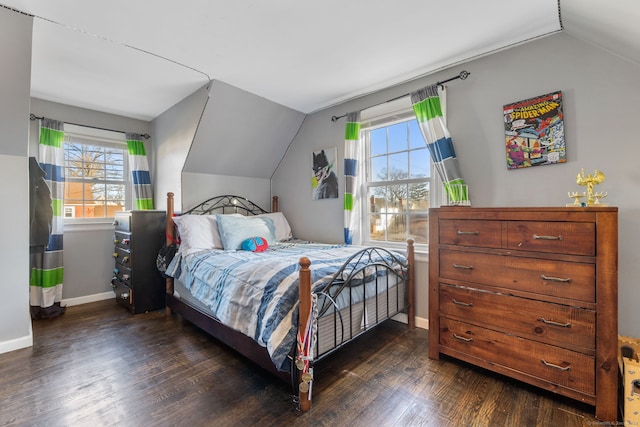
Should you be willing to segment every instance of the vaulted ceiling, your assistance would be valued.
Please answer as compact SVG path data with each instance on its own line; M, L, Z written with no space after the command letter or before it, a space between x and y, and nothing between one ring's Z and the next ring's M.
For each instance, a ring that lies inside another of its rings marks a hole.
M150 121L211 80L217 80L303 113L309 113L346 100L419 77L465 61L560 31L564 31L640 64L640 5L634 0L543 0L516 2L510 0L456 1L407 0L392 3L387 0L347 1L252 0L234 1L209 0L155 1L130 0L90 1L64 0L0 0L0 5L34 16L32 71L32 97Z

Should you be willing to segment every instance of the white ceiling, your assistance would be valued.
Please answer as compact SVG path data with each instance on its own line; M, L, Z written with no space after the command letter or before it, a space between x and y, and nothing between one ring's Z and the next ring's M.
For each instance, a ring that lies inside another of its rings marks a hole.
M34 16L32 72L32 97L150 121L211 80L218 80L301 112L307 113L461 63L470 59L554 33L561 30L557 0L518 1L504 0L404 0L397 2L386 0L269 0L224 1L220 0L145 1L141 0L0 0L0 4ZM635 0L561 0L564 30L640 63L640 25L640 7Z

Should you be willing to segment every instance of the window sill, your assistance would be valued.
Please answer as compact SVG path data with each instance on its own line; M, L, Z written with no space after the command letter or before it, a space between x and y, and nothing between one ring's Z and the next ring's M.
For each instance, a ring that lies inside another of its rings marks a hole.
M365 246L375 246L394 251L402 253L406 255L407 245L406 243L402 244L401 243L395 244L389 244L385 242L370 241L368 242L363 242L362 245ZM424 262L428 262L428 245L414 245L414 249L415 261Z
M114 228L113 219L107 218L103 218L105 219L90 221L82 222L78 221L70 222L65 222L64 227L64 232L75 232L94 231L113 230Z

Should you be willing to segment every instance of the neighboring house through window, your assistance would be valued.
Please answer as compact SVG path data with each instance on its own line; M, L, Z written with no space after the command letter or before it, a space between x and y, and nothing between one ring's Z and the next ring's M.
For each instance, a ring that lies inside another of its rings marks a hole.
M65 183L64 214L65 219L88 219L113 218L116 211L126 210L130 204L130 182L127 157L127 147L124 133L106 131L75 125L65 124Z

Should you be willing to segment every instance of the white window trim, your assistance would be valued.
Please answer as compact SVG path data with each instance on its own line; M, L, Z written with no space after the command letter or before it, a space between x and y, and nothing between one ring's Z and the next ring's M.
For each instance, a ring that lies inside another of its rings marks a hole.
M377 105L361 111L361 130L360 141L364 140L362 132L382 126L389 126L415 117L409 95ZM366 177L369 173L365 155L366 149L364 144L359 144L359 162L357 170L364 171L364 174L359 174L358 178L359 182L357 186L359 190L354 214L360 215L360 226L353 239L363 245L378 246L401 251L406 250L406 242L384 242L365 239L363 230L369 225L368 212L361 202L367 193ZM443 203L444 191L442 182L431 159L431 175L429 181L430 193L429 202L431 207L440 207ZM446 87L442 86L438 88L444 121L446 126ZM416 244L414 246L416 253L428 254L428 244Z

